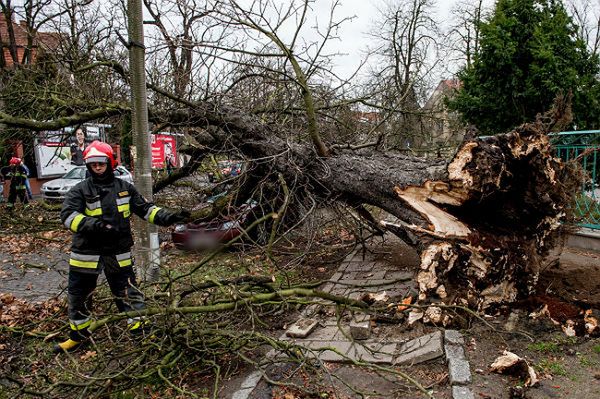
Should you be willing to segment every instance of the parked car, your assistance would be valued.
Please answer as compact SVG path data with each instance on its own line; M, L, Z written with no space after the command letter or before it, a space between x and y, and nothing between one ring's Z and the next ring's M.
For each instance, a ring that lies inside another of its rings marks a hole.
M176 225L172 235L173 242L177 248L191 250L201 250L214 248L231 240L241 235L243 230L249 223L254 210L258 204L254 201L250 200L238 208L227 217L205 222L191 223Z
M243 165L242 161L235 161L229 160L227 161L219 161L218 166L220 174L223 179L230 177L235 177L241 174ZM217 182L218 179L214 172L208 172L208 179L211 184L212 183Z
M85 166L77 166L68 172L60 178L48 181L41 186L41 191L43 200L48 201L63 201L68 191L81 181L85 179L87 170ZM117 166L115 172L115 176L133 184L133 176L127 169L122 166Z

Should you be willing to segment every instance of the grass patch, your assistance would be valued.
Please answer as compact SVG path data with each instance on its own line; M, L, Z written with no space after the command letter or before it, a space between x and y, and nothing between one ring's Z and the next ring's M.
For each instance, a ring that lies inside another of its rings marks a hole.
M597 354L600 354L600 344L599 344L592 346L592 351Z
M560 361L556 360L547 359L543 359L536 365L539 369L545 372L555 376L567 376L567 371L564 365Z
M555 353L559 352L560 348L558 344L554 342L535 342L537 343L529 344L527 349L532 350L537 352L546 353Z
M588 357L584 356L579 356L579 362L581 366L586 367L595 367L599 364L597 361L591 360Z

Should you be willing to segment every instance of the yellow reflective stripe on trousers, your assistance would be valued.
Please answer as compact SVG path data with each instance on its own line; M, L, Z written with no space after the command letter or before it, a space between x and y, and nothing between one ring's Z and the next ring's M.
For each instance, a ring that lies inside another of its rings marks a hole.
M122 267L131 266L132 264L131 252L127 252L122 254L118 254L115 256L118 263L120 267Z
M88 319L82 323L74 321L72 321L70 322L70 326L71 330L73 330L77 331L82 330L90 326L92 321L91 319Z
M99 262L95 261L83 261L74 259L70 259L69 264L72 266L84 268L97 268Z
M130 331L135 330L143 326L147 321L140 317L135 317L133 318L128 318L127 323L128 327Z
M79 254L71 252L69 263L71 266L83 268L94 269L98 267L100 256L98 255L89 255Z

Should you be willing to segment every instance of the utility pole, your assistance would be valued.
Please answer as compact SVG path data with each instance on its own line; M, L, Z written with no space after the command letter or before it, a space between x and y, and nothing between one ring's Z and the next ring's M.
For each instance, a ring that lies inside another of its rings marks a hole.
M132 98L132 135L136 150L134 159L135 183L137 189L148 201L152 201L151 150L149 135L145 71L145 51L143 29L143 16L141 0L128 0L127 6L129 44L130 75ZM134 224L136 234L137 262L140 267L138 273L141 281L154 281L158 279L160 267L160 252L157 227L150 224L143 225L140 221Z

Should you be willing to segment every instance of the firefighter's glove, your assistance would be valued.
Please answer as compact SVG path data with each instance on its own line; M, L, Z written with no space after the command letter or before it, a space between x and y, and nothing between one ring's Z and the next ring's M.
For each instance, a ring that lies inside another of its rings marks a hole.
M95 223L95 227L96 231L106 233L112 233L116 231L114 227L111 225L101 220L97 220Z
M185 222L190 220L191 214L189 211L185 210L180 210L176 212L173 212L167 216L167 223L170 225L177 223Z

